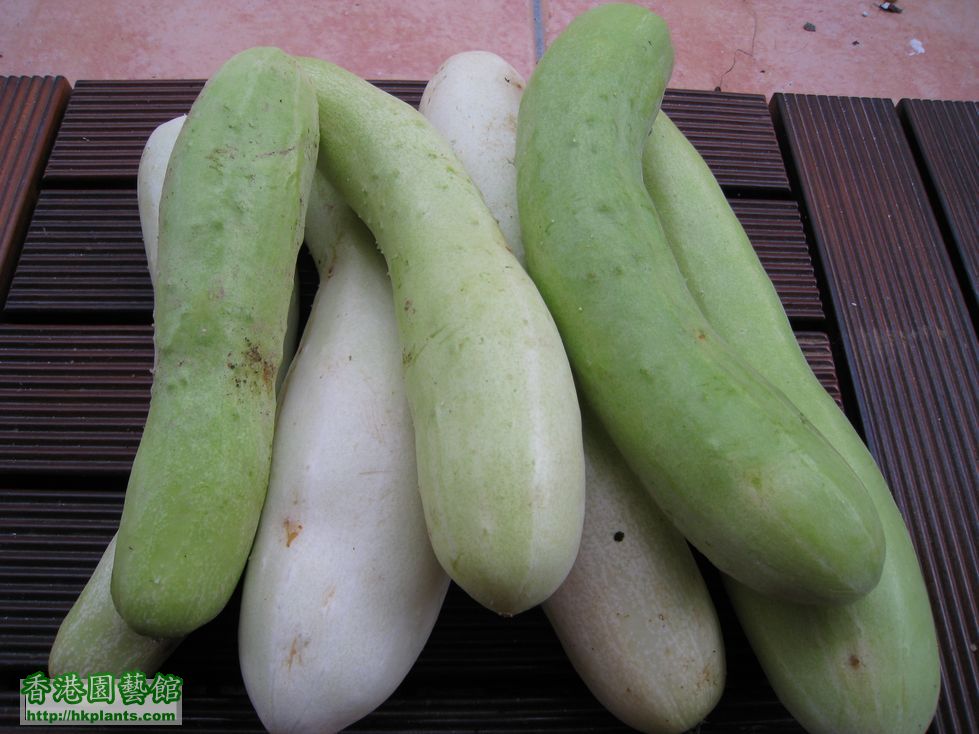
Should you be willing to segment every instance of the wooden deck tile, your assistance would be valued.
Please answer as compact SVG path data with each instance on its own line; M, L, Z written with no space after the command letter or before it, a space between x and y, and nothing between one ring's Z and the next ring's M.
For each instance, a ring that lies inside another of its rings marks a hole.
M975 586L979 555L979 495L975 473L979 462L979 347L970 317L896 110L889 100L777 94L774 105L778 123L784 132L839 325L868 444L882 468L911 532L931 594L942 650L943 692L935 729L940 732L975 731L979 725L979 665L973 648L979 636L979 611Z

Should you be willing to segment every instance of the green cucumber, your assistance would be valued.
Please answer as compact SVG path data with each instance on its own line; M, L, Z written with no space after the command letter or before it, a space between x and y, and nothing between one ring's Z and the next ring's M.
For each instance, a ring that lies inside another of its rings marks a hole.
M67 672L76 672L83 676L100 672L119 674L132 670L141 670L150 677L183 639L159 639L143 636L133 631L118 614L111 597L110 584L117 537L113 536L92 575L59 627L49 655L48 674L54 676ZM137 178L137 195L140 220L149 275L154 287L156 282L159 203L167 165L176 139L186 118L185 114L162 124L149 135L140 160Z
M933 617L926 588L908 530L877 464L854 428L808 367L776 292L741 225L702 157L664 113L658 114L643 153L644 182L659 215L678 264L698 304L712 326L760 372L787 395L851 465L869 492L882 521L887 551L881 579L876 588L852 604L833 607L801 606L767 598L732 579L724 580L736 612L775 691L785 706L810 732L874 732L900 734L926 731L936 708L940 685L939 653Z
M640 6L613 4L593 9L576 18L544 54L524 93L518 121L517 161L519 210L528 267L557 322L583 392L636 474L680 531L720 569L763 593L810 603L844 603L867 593L878 582L885 553L881 525L874 505L849 466L785 396L748 366L708 323L684 283L643 184L640 155L671 70L673 49L663 20Z
M118 612L134 631L150 637L181 637L215 617L229 600L244 567L267 490L275 410L276 379L281 362L296 261L319 141L315 95L294 61L278 49L256 48L232 57L207 83L194 104L175 144L161 198L158 264L155 294L155 342L158 355L146 424L130 476L112 569L111 594Z
M385 257L392 282L402 349L407 394L414 425L419 483L426 520L435 553L448 575L477 601L499 613L510 616L542 602L560 585L574 562L580 539L584 510L584 465L580 416L572 374L558 331L536 288L507 247L499 227L451 147L415 109L343 69L321 60L300 61L318 92L321 134L320 163L349 205L371 229Z

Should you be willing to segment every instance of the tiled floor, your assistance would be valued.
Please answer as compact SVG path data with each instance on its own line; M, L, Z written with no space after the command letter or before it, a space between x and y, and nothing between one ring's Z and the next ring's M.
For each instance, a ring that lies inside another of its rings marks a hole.
M431 0L411 3L404 0L293 0L287 3L247 0L0 0L0 75L61 74L71 80L117 78L206 78L232 53L253 45L277 45L292 53L314 55L334 61L367 78L428 79L443 59L458 51L482 47L502 55L528 75L540 50L578 13L596 3L591 0ZM975 0L897 0L904 12L888 13L871 0L649 0L643 3L662 15L671 27L677 55L672 87L761 93L767 96L779 91L860 96L979 99L979 2Z

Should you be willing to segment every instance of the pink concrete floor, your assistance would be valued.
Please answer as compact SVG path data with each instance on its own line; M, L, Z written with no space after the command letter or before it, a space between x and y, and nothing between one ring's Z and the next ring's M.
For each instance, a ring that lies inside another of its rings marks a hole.
M231 54L253 45L276 45L292 53L326 58L370 79L427 79L451 53L477 48L495 51L528 75L542 46L553 39L576 14L597 3L587 0L500 0L496 2L437 0L410 3L403 0L293 0L287 3L256 0L0 0L0 75L61 74L73 82L80 79L206 78ZM677 55L672 87L772 94L778 91L899 98L979 99L979 0L897 0L904 13L886 13L872 0L663 0L641 3L661 14L670 26Z

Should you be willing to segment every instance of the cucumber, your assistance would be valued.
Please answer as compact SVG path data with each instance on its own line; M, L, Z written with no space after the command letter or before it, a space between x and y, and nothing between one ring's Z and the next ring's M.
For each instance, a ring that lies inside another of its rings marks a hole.
M680 531L720 569L762 593L809 603L845 603L869 592L878 582L885 553L881 524L874 505L849 466L785 396L748 366L707 322L684 283L643 184L640 155L671 70L672 52L667 28L661 19L641 6L613 4L593 9L577 17L544 54L523 95L518 124L517 157L519 211L528 267L558 325L584 395L639 478Z
M371 229L386 259L393 288L407 392L414 426L419 485L429 532L437 558L451 578L478 602L502 615L514 615L539 603L554 591L569 572L579 545L584 509L584 465L579 410L571 370L556 327L535 286L506 247L500 229L450 146L416 110L337 66L319 60L302 59L302 64L318 93L321 132L320 162L346 201Z
M686 541L648 497L592 415L583 410L583 438L586 463L586 504L583 535L576 562L562 586L541 605L570 660L596 698L615 716L633 728L647 732L683 732L693 727L714 708L723 690L725 678L724 650L718 617L702 577ZM443 63L426 88L419 109L451 143L504 231L516 220L515 122L525 80L508 62L490 52L460 52ZM520 261L523 250L518 227L511 228L508 243Z
M585 409L584 416L587 491L585 524L578 558L566 581L542 606L572 664L599 702L628 726L650 734L679 734L695 728L717 705L725 686L725 654L719 620L705 583L687 543L650 498L605 433Z
M293 60L277 49L259 48L246 51L230 59L205 86L193 106L174 147L161 200L158 266L155 295L155 342L158 357L147 420L130 477L114 557L111 591L116 610L135 632L151 637L181 637L219 614L235 588L251 545L267 487L275 410L275 384L282 358L295 265L318 142L318 123L314 94Z
M148 271L151 282L155 289L157 273L157 246L159 235L159 212L166 172L173 148L186 120L187 115L181 115L157 126L147 139L140 159L137 176L137 199Z
M104 552L92 575L59 627L49 655L48 672L51 678L71 671L85 677L93 674L106 673L117 675L136 670L143 671L150 679L183 639L157 639L141 635L132 630L119 615L113 605L109 588L116 544L115 535Z
M59 627L49 655L49 675L54 676L67 672L75 672L85 677L91 673L108 672L119 675L126 671L141 670L150 677L183 639L158 639L141 635L132 630L118 614L111 599L110 584L117 536L113 536L94 572ZM156 282L159 205L167 165L176 139L186 118L185 114L162 124L148 136L140 161L137 178L137 197L150 282Z
M137 177L137 194L141 228L151 283L155 286L157 270L157 245L159 230L159 211L166 171L174 145L187 116L181 115L158 126L147 139L139 165ZM297 272L294 276L293 291L289 306L286 335L284 339L283 361L277 375L276 391L280 389L298 341L300 316L299 309L299 281Z
M908 530L876 462L848 419L814 376L799 347L779 299L752 246L705 161L663 112L657 116L642 156L644 180L681 271L709 323L762 374L787 395L851 465L870 494L882 522L887 551L880 582L869 594L849 605L834 607L799 606L768 598L731 579L724 579L737 615L775 691L785 706L810 732L873 732L901 734L926 731L935 713L940 687L939 649L928 594Z
M498 224L505 241L518 260L524 261L516 199L515 138L519 104L526 81L510 64L496 54L486 51L469 51L454 55L441 64L424 89L418 109L446 139L464 165Z
M181 115L158 126L147 139L139 165L137 177L137 194L141 228L150 279L155 288L157 269L157 246L159 230L159 211L166 171L174 145L187 116ZM294 276L293 291L289 306L286 335L284 339L283 361L277 375L276 391L280 389L298 341L300 316L299 309L299 281L297 272Z
M321 280L298 352L283 389L275 433L269 490L244 579L239 628L239 659L247 692L263 724L271 732L336 732L367 715L391 695L417 659L435 623L449 582L431 550L418 491L412 426L405 393L391 289L382 258L368 232L318 170L315 177L306 219L306 242L319 268Z

